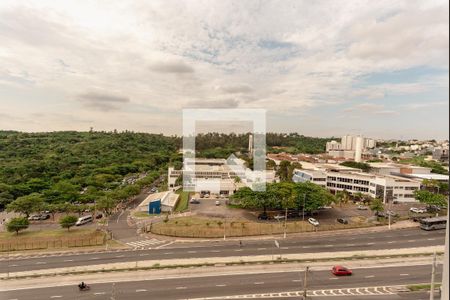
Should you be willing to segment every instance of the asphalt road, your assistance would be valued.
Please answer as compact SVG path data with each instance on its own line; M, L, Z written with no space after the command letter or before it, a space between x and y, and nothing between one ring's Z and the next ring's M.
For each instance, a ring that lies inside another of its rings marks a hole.
M14 299L20 300L31 299L37 300L42 299L94 299L99 300L108 299L191 299L209 297L217 297L217 298L234 295L252 295L251 298L256 299L262 298L262 294L275 293L270 298L277 299L281 293L290 293L301 292L303 288L304 271L287 271L285 272L215 276L204 276L184 278L175 278L139 281L112 282L96 284L90 284L91 288L89 291L80 292L75 285L59 286L35 289L24 289L0 293L0 298L5 300ZM422 265L415 266L363 268L353 269L353 276L335 277L327 270L318 271L312 270L308 274L308 288L310 292L319 295L315 299L327 298L321 294L332 295L331 290L357 293L358 297L352 297L356 299L364 299L368 294L377 295L376 299L400 299L402 296L382 292L392 291L389 286L423 283L429 282L431 274L431 267ZM439 265L437 273L437 283L441 280L442 265ZM348 295L345 299L352 299ZM413 296L406 299L414 299Z
M241 248L238 241L190 243L175 243L163 248L144 250L122 250L118 251L81 254L53 255L46 256L14 259L0 258L0 270L6 270L13 272L77 266L81 266L142 260L188 258L223 257L255 255L280 255L291 253L301 253L345 251L391 249L444 245L445 230L427 232L416 228L383 232L365 233L357 235L353 233L335 233L334 235L320 236L316 238L292 238L279 240L280 248L276 248L273 240L265 240L245 241Z

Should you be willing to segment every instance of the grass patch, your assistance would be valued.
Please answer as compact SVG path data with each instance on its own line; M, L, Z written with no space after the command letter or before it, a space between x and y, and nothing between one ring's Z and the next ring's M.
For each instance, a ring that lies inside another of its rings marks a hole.
M5 239L12 239L17 240L24 239L47 238L73 237L81 236L90 235L96 232L96 229L84 228L71 228L69 232L67 229L37 230L39 231L21 231L18 236L14 231L13 233L7 232L0 232L0 239L4 240Z
M169 236L200 238L219 238L224 236L235 237L265 235L282 234L284 231L284 222L257 222L241 219L204 218L195 216L172 219L166 222L157 223L152 226L152 233ZM295 233L331 230L355 228L367 227L372 225L364 222L352 222L349 224L327 224L321 225L317 228L305 221L289 221L286 226L286 233Z
M149 214L148 212L144 211L136 211L132 213L133 215L133 217L140 218L146 218L154 216L161 216L158 214Z
M86 228L74 228L69 231L65 229L44 230L34 231L26 231L22 232L17 236L13 233L8 233L6 232L0 233L0 251L16 251L46 249L55 249L77 247L98 246L103 245L106 241L105 233L99 230Z
M419 284L415 285L410 285L406 287L411 291L417 291L430 290L431 288L431 284ZM435 289L438 289L441 285L442 284L436 283L435 285Z
M177 190L176 193L180 195L180 198L176 206L174 211L177 212L182 212L188 209L189 199L190 192L186 192L181 189Z

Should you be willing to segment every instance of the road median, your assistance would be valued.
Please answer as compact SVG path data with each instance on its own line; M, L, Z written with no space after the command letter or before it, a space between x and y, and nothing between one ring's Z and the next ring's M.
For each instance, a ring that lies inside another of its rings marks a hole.
M352 251L315 253L285 254L274 253L270 255L238 256L228 257L219 257L176 259L152 260L138 260L131 262L115 263L81 266L47 269L5 273L0 273L0 279L2 280L48 276L105 272L111 272L141 270L202 267L213 266L225 266L245 264L259 264L282 263L303 262L307 263L312 262L338 260L358 260L382 258L407 257L430 255L436 252L442 254L444 250L444 246L434 246L432 247L423 247L400 249L378 250Z

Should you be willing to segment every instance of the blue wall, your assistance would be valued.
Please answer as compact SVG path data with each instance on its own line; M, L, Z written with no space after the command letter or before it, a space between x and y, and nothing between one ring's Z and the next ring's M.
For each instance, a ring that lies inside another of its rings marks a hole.
M149 203L148 209L148 213L151 214L160 214L161 212L161 200L159 199L154 201L153 201Z

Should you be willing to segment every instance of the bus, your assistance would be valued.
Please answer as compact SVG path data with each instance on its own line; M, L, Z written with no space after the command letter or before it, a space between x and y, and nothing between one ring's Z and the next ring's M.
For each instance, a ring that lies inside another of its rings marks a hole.
M439 217L435 217L427 218L420 220L420 228L427 231L432 230L444 229L446 228L447 220L447 216L441 216Z
M75 225L78 226L88 223L93 221L93 219L92 215L86 215L88 216L84 216L79 218L78 219Z

